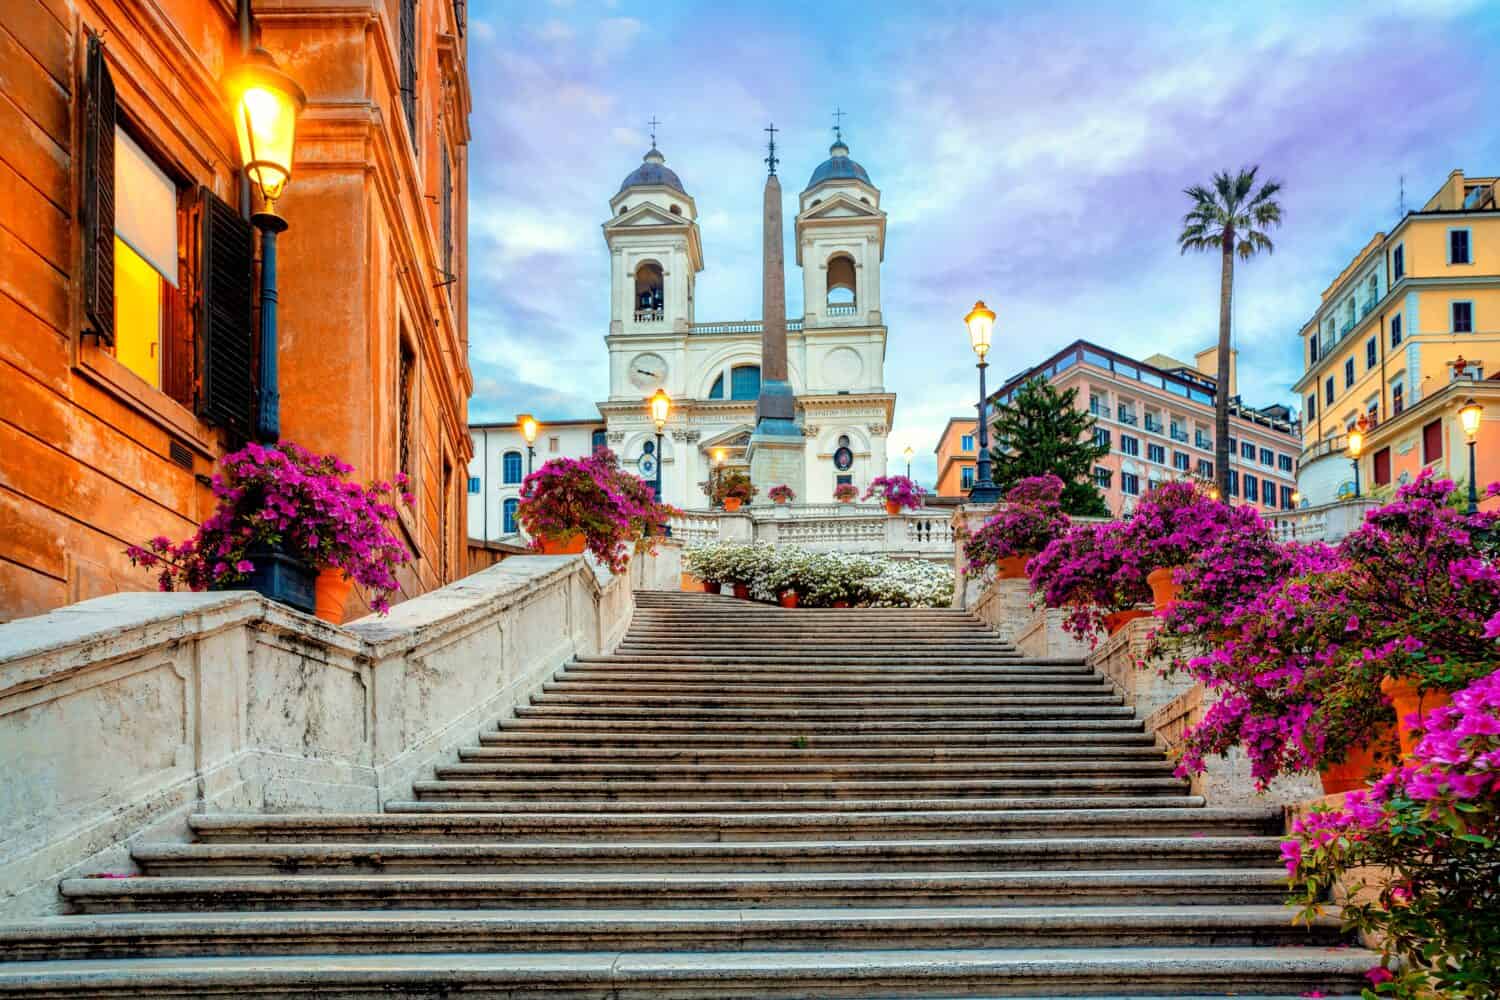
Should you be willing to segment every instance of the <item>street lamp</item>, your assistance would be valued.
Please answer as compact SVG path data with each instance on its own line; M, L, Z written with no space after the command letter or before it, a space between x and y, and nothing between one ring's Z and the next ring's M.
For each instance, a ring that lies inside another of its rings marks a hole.
M903 452L906 463L906 475L909 480L911 474L911 463L915 453L914 449L911 445L907 445Z
M712 453L713 467L711 472L710 491L712 500L712 494L716 491L718 478L721 473L721 467L726 457L726 452L724 448L720 447L714 449Z
M659 503L662 499L662 475L663 453L662 448L663 430L670 414L671 400L662 387L658 387L656 391L648 401L650 413L655 426L656 438L656 461L655 498Z
M1301 496L1300 491L1294 490L1290 495L1290 499L1293 506L1295 508L1299 507L1301 502Z
M1467 439L1469 462L1469 477L1468 489L1469 499L1467 513L1471 515L1477 513L1478 507L1475 453L1476 441L1484 408L1472 397L1465 400L1459 411L1460 421Z
M979 373L980 396L978 408L978 440L977 480L968 495L972 503L996 503L999 499L999 491L992 480L988 441L987 395L985 386L986 356L990 346L996 314L980 299L966 316L964 321L968 329L972 347L979 359L977 366Z
M1347 437L1347 449L1350 456L1354 471L1354 499L1360 499L1360 481L1359 460L1363 450L1364 437L1369 428L1369 422L1366 415L1362 414L1354 427L1349 430Z
M531 475L533 470L534 454L534 445L539 427L538 422L531 414L518 414L516 419L527 445L527 475Z
M278 385L276 251L277 236L289 227L274 209L290 178L297 116L306 106L306 96L296 82L279 70L269 52L256 47L228 82L234 102L234 122L242 163L247 176L260 192L263 208L249 219L261 233L260 342L256 435L262 442L273 443L279 438L279 390Z

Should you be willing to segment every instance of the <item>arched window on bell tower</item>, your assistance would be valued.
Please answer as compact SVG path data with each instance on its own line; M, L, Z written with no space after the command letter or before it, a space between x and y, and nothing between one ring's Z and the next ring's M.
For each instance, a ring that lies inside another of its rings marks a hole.
M850 315L855 311L857 299L857 283L855 263L850 254L840 253L830 258L827 265L827 294L826 303L829 315Z
M654 261L645 261L638 266L635 273L635 314L634 318L636 322L654 322L664 319L664 274L660 265Z

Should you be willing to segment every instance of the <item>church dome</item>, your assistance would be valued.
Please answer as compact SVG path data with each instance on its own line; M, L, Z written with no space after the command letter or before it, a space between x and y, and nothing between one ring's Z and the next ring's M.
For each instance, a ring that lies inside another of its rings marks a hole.
M849 150L846 144L840 139L830 147L830 157L816 168L804 190L809 190L826 181L839 180L855 180L874 186L868 174L860 164L849 157Z
M676 173L665 165L665 158L654 145L643 157L643 163L624 179L620 188L620 193L632 187L665 186L674 189L686 195L686 191Z

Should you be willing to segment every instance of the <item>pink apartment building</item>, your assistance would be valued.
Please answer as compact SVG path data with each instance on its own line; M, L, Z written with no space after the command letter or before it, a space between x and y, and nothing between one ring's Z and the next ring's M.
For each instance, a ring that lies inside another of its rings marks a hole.
M1076 405L1097 416L1096 437L1111 450L1094 468L1094 478L1115 516L1131 513L1137 497L1159 482L1185 478L1212 480L1214 471L1214 417L1216 349L1198 352L1192 365L1159 353L1140 361L1081 340L1006 381L990 399L995 406L1009 401L1024 383L1041 376L1059 390L1077 388ZM1301 426L1287 407L1278 405L1257 409L1242 404L1236 394L1235 357L1230 360L1231 501L1255 504L1265 510L1293 509L1297 460L1301 448Z

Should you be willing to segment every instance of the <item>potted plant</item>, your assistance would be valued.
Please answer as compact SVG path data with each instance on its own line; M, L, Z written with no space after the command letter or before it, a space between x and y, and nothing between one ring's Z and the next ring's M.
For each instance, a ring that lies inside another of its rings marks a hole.
M654 500L650 486L636 476L621 469L612 451L601 448L585 459L561 458L550 460L523 481L517 519L533 539L532 547L546 554L574 554L589 551L614 573L623 572L633 551L650 551L661 537L655 529L678 511Z
M775 504L786 504L795 500L795 493L789 485L781 484L772 487L768 492L769 497Z
M858 490L853 484L847 483L841 483L836 485L833 492L833 496L836 501L840 503L850 503L858 497Z
M398 516L393 501L412 502L405 477L398 474L394 483L376 482L366 487L345 478L353 468L332 455L318 455L287 441L271 447L254 443L224 456L210 486L219 504L191 538L176 545L160 535L145 547L131 546L125 551L134 564L158 570L158 586L163 591L247 588L337 624L341 622L348 594L355 581L367 587L370 606L380 614L389 610L389 597L400 589L394 570L411 560L411 553L390 528Z
M1060 500L1064 485L1059 477L1048 475L1022 479L1007 492L1004 506L963 542L968 574L977 575L993 570L1000 579L1025 578L1025 563L1068 529L1070 521L1062 511Z
M813 554L804 549L788 546L780 546L773 549L761 570L752 588L752 594L758 599L778 603L785 608L797 608L801 602L802 595L809 591L814 580L815 560Z
M872 480L864 495L865 500L877 494L883 499L887 513L892 516L899 514L902 509L916 509L921 507L924 490L908 477L900 475L876 477Z
M702 583L704 593L720 594L722 582L722 552L724 543L717 542L690 546L683 551L682 558L682 566L685 573L690 575Z
M1139 501L1130 524L1130 531L1141 552L1147 585L1151 589L1154 607L1159 613L1165 611L1179 595L1181 570L1219 537L1228 522L1231 506L1215 499L1200 482L1184 480L1164 483L1148 491Z
M1139 553L1129 533L1129 524L1124 522L1076 523L1027 563L1026 570L1032 587L1047 607L1065 609L1063 628L1083 641L1097 641L1097 631L1111 625L1117 629L1131 618L1147 613L1110 615L1138 611L1138 606L1150 598Z
M714 503L721 504L726 512L737 512L742 504L750 502L758 492L747 473L739 470L732 470L718 476L711 486L710 496Z

